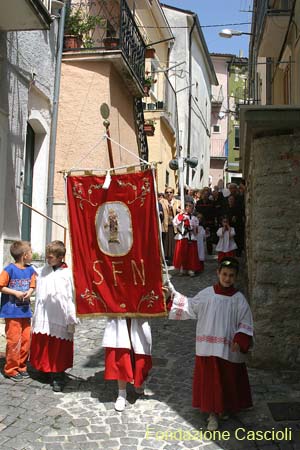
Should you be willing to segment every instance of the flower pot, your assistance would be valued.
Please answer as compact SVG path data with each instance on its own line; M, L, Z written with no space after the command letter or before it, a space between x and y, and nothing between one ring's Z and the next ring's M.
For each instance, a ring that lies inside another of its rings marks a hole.
M119 47L119 38L113 37L105 37L107 38L103 38L103 43L105 48L108 49L115 49Z
M64 35L64 45L63 43L64 49L72 49L81 48L81 47L83 43L82 39L80 36L72 35Z
M152 136L154 135L155 127L152 125L148 124L144 124L144 131L147 136Z
M145 58L153 59L155 56L155 49L153 48L146 48L145 51Z

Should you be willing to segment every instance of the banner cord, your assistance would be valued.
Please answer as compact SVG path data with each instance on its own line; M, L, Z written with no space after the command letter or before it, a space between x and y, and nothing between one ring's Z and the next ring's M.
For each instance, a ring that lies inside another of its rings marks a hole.
M106 134L104 134L104 138L108 139L109 140L123 149L133 156L139 159L142 163L146 165L151 166L151 163L139 157L139 156L132 152L130 150L123 146L121 144L114 140Z
M158 194L156 181L155 176L155 170L153 167L152 169L153 182L154 186L155 196L157 200L156 203L156 208L158 220L159 228L159 240L162 258L163 265L166 273L166 281L168 286L172 293L173 295L176 291L172 283L171 283L167 264L165 259L165 255L162 240L162 230L160 218L159 214L158 201Z

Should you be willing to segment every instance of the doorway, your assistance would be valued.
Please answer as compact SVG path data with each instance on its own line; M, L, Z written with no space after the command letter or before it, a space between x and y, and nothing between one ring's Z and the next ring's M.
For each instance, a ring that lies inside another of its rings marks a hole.
M34 131L31 126L27 123L26 143L25 156L24 175L23 198L23 202L31 206L32 204L32 195L33 179L34 159L35 139L35 135ZM21 240L31 241L31 209L30 209L23 205L22 216Z

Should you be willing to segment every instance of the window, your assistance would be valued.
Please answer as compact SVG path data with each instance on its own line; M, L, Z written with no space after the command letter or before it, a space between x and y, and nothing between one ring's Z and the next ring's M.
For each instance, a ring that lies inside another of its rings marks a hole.
M201 167L199 175L199 180L201 183L204 173L203 167Z
M168 186L169 186L169 180L170 176L169 178L169 173L166 169L166 179L165 177L166 180L165 185Z
M234 129L234 148L239 148L240 146L240 131L239 126L235 126Z
M291 100L291 81L290 64L288 64L284 72L283 82L283 86L284 100L283 99L284 104L290 104Z
M35 138L35 134L32 128L28 122L27 127L26 142L26 146L24 166L24 179L23 200L27 205L32 206L33 181L34 160ZM27 207L23 207L22 214L22 221L21 236L22 240L30 241L31 237L31 209Z
M157 80L159 76L158 71L159 67L158 66L158 62L156 59L152 59L151 62L151 72L150 76L156 81L153 85L152 83L151 90L152 92L156 98L158 97L158 93Z
M213 125L213 133L220 133L220 125Z

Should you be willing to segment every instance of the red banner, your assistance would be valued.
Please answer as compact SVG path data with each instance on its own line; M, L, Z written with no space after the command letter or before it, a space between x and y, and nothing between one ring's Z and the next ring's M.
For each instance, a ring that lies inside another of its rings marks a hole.
M166 307L162 287L162 277L161 256L159 240L159 231L153 175L151 169L143 172L117 175L112 175L109 189L102 189L106 177L88 176L69 176L67 180L67 189L69 213L69 219L77 313L80 316L90 316L94 315L128 317L160 316L166 314Z

